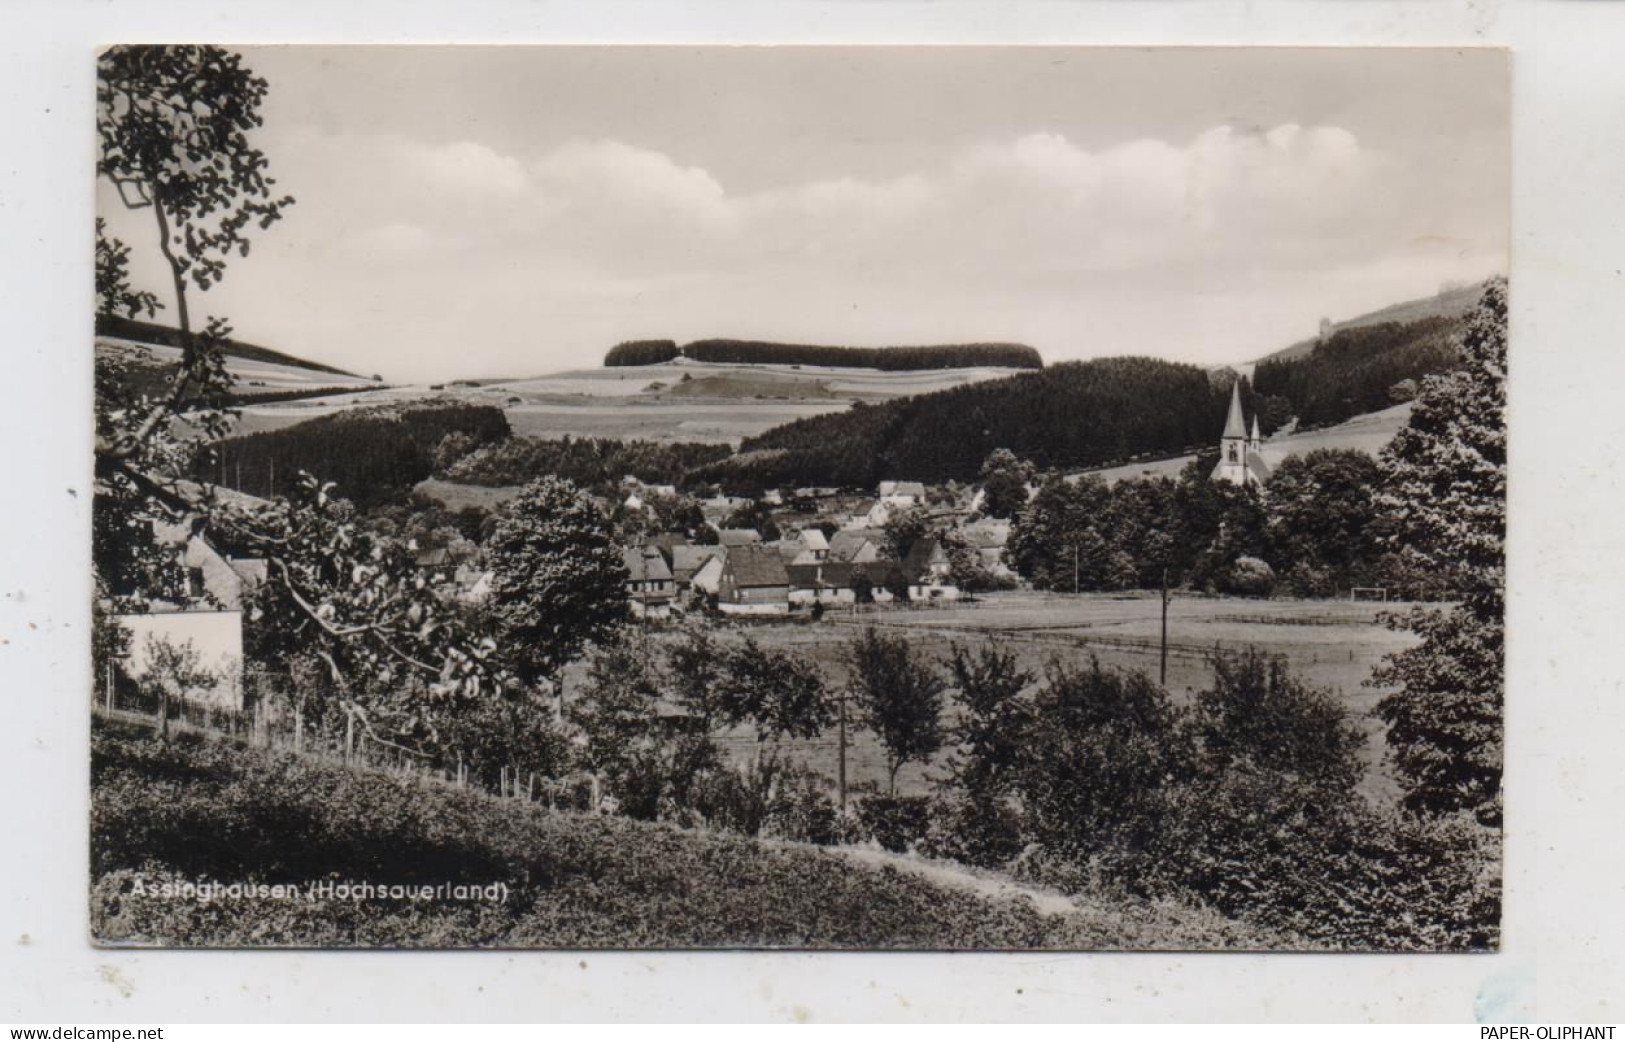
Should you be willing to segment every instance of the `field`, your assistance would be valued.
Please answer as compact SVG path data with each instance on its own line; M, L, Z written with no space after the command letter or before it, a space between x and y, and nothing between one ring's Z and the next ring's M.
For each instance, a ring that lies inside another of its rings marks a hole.
M843 686L849 676L842 660L844 646L862 626L873 625L903 631L928 655L945 661L954 642L973 646L988 639L1009 642L1026 668L1039 672L1050 660L1081 661L1093 654L1109 666L1147 671L1155 677L1159 664L1160 603L1155 595L1068 595L1013 593L989 596L974 603L939 608L873 609L857 615L831 611L821 622L794 621L740 626L764 644L795 649L818 663L828 683ZM1178 701L1185 701L1211 681L1210 657L1216 651L1238 651L1250 646L1287 657L1293 670L1313 683L1333 690L1367 732L1365 794L1382 803L1390 802L1398 791L1384 763L1381 725L1372 712L1383 691L1365 686L1373 668L1389 653L1412 645L1411 635L1387 629L1377 618L1384 607L1370 602L1322 601L1268 601L1176 595L1170 605L1168 687ZM855 733L848 755L849 783L885 786L882 750L867 733ZM833 779L836 772L836 739L832 733L814 741L786 742L785 751ZM924 793L939 770L932 765L907 765L899 775L899 792ZM753 755L754 741L746 731L728 737L729 748L740 759ZM650 639L656 646L666 635L656 633Z
M1292 455L1302 455L1319 448L1353 449L1376 455L1409 420L1412 404L1405 403L1377 412L1358 416L1339 424L1321 429L1278 435L1263 441L1264 460L1273 468ZM1175 477L1196 456L1186 455L1163 460L1140 462L1085 472L1099 475L1109 482L1129 478L1152 477Z
M541 438L598 437L737 445L744 438L804 417L845 410L858 401L875 402L1011 375L1015 370L984 368L907 372L811 367L685 363L620 369L581 370L524 379L366 389L356 393L245 407L238 425L240 434L274 429L347 408L416 399L445 398L503 408L516 435ZM326 374L310 373L309 380L319 382Z

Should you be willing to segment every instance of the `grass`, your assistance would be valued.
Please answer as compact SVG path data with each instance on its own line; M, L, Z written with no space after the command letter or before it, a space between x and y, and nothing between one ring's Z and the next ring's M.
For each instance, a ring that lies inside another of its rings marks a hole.
M955 642L972 647L990 639L1010 643L1025 668L1039 672L1054 656L1073 661L1092 654L1108 665L1158 674L1160 654L1160 604L1155 595L1009 593L989 595L971 604L925 609L878 609L854 617L833 611L817 624L804 621L747 623L741 627L766 645L792 648L817 663L829 685L844 685L849 677L842 659L845 646L864 624L904 630L923 653L945 662ZM1169 691L1182 703L1211 682L1210 658L1216 650L1238 651L1250 646L1285 656L1294 671L1311 682L1331 689L1366 733L1364 794L1380 804L1390 805L1399 792L1385 756L1382 725L1372 711L1384 692L1365 683L1386 654L1412 645L1413 636L1387 629L1377 618L1385 605L1339 601L1270 601L1176 595L1170 606ZM848 781L884 788L886 777L882 752L872 736L859 729L850 738ZM784 742L783 751L832 779L836 774L837 742L833 734L816 739ZM936 763L905 765L897 780L900 794L924 794L941 770ZM743 731L725 738L725 745L741 762L755 751L752 735ZM652 644L666 638L655 633Z
M163 743L100 721L93 732L91 924L100 944L211 947L393 947L1069 949L1263 949L1291 945L1293 940L1176 903L1088 897L1058 906L1056 895L1028 896L1015 886L939 865L693 831L620 819L561 813L409 777L353 770L221 743ZM164 883L259 883L291 886L298 895L319 879L404 886L505 884L505 901L305 898L167 899L152 892Z

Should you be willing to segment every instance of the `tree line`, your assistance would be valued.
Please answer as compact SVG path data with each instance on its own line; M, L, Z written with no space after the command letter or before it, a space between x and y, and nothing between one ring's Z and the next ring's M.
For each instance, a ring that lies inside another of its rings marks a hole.
M1376 459L1357 450L1321 449L1283 461L1261 488L1211 480L1216 455L1199 456L1175 478L1126 479L1109 484L1093 474L1073 480L1054 478L1042 485L1029 502L1011 511L1014 518L1007 551L1010 565L1039 589L1087 591L1158 588L1162 583L1254 597L1283 592L1302 597L1326 597L1354 586L1380 586L1409 599L1433 599L1451 592L1453 577L1447 568L1421 568L1394 545L1395 518L1380 501L1382 478Z
M486 486L522 485L549 474L563 478L580 487L607 494L628 475L651 484L678 484L684 482L690 472L732 455L729 446L698 443L658 443L649 441L566 437L555 439L515 437L481 443L473 434L459 432L449 435L436 454L435 476L462 483Z
M192 470L195 478L263 498L290 493L301 470L336 486L339 494L363 509L402 498L412 487L433 474L435 451L449 434L461 436L472 447L507 440L512 432L501 409L495 407L444 403L415 408L383 408L346 410L284 428L224 439L198 450Z
M1043 369L1042 356L1031 346L1011 343L983 343L882 347L860 347L798 344L717 338L697 340L680 347L672 340L627 341L611 349L605 356L604 366L626 366L660 364L681 357L709 363L800 365L846 368L871 368L886 371L903 371L979 367L1001 367L1023 369Z
M1389 322L1337 331L1304 356L1263 360L1256 365L1252 385L1259 394L1286 399L1302 428L1323 427L1409 400L1416 395L1418 382L1426 376L1451 370L1458 360L1456 341L1464 324L1461 318L1436 316L1403 323Z
M867 487L884 478L902 476L927 481L974 479L982 462L994 449L1007 448L1042 469L1089 466L1148 456L1178 454L1212 442L1223 423L1230 388L1198 367L1148 358L1122 357L1051 365L1044 370L876 404L860 403L845 412L801 419L744 440L739 458L697 472L696 480L749 481L763 487L799 483Z

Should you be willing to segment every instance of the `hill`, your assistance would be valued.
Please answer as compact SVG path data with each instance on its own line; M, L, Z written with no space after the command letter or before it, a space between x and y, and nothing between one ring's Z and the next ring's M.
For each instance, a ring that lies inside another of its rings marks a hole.
M1375 456L1409 420L1413 404L1404 403L1386 409L1354 417L1339 424L1317 429L1282 432L1264 440L1262 456L1272 469L1290 455L1302 455L1319 448L1353 449ZM1097 474L1110 482L1125 479L1152 477L1176 478L1181 470L1197 457L1197 453L1185 453L1164 458L1091 469L1080 472ZM1216 451L1216 439L1210 451Z
M227 358L268 364L316 373L328 374L369 383L376 382L331 366L307 360L268 348L238 340L231 339L224 342L221 351ZM120 316L98 315L95 329L99 336L125 340L148 345L158 345L177 349L181 346L179 330L161 324L131 319Z
M1329 332L1332 333L1385 323L1408 323L1429 318L1459 319L1468 313L1482 294L1485 284L1481 282L1466 286L1445 288L1433 296L1398 303L1344 321L1332 323ZM1268 361L1297 358L1311 353L1321 339L1317 337L1303 340L1259 358L1246 367L1251 375L1251 367Z
M1018 369L1042 369L1042 356L1031 346L1009 343L979 343L917 346L863 347L796 344L723 338L698 340L679 347L673 340L635 341L619 344L605 355L605 367L636 366L666 363L681 358L699 362L740 364L811 365L835 368L864 368L892 371L947 369L991 366Z
M695 472L697 479L766 486L793 482L864 487L884 478L900 476L929 481L974 479L987 453L1005 447L1043 467L1075 467L1176 452L1209 442L1223 423L1226 395L1199 367L1147 358L1126 357L1062 363L1037 371L796 421L744 441L741 456Z
M91 929L98 943L208 947L811 948L994 949L1255 949L1292 946L1290 939L1186 906L1033 891L995 877L860 849L851 852L567 812L450 786L425 777L356 770L229 743L153 742L131 727L97 721L92 742ZM447 885L499 887L500 901L305 898L307 884L322 880L409 887ZM296 887L298 899L177 900L160 897L158 887L206 880Z

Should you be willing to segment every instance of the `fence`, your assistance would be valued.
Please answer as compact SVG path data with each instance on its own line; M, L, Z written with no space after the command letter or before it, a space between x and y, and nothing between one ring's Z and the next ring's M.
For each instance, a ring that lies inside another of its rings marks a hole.
M555 779L501 767L493 786L483 782L460 757L449 764L370 733L349 715L337 726L333 717L306 720L301 711L262 689L260 697L246 700L244 709L230 710L172 696L168 701L168 730L171 735L193 735L204 740L235 742L245 747L288 753L331 764L413 777L433 783L488 792L498 796L545 804L551 809L589 810L601 804L599 779L582 773ZM159 700L126 678L115 678L92 704L92 717L159 732L164 729ZM290 684L287 677L259 674L258 683Z

